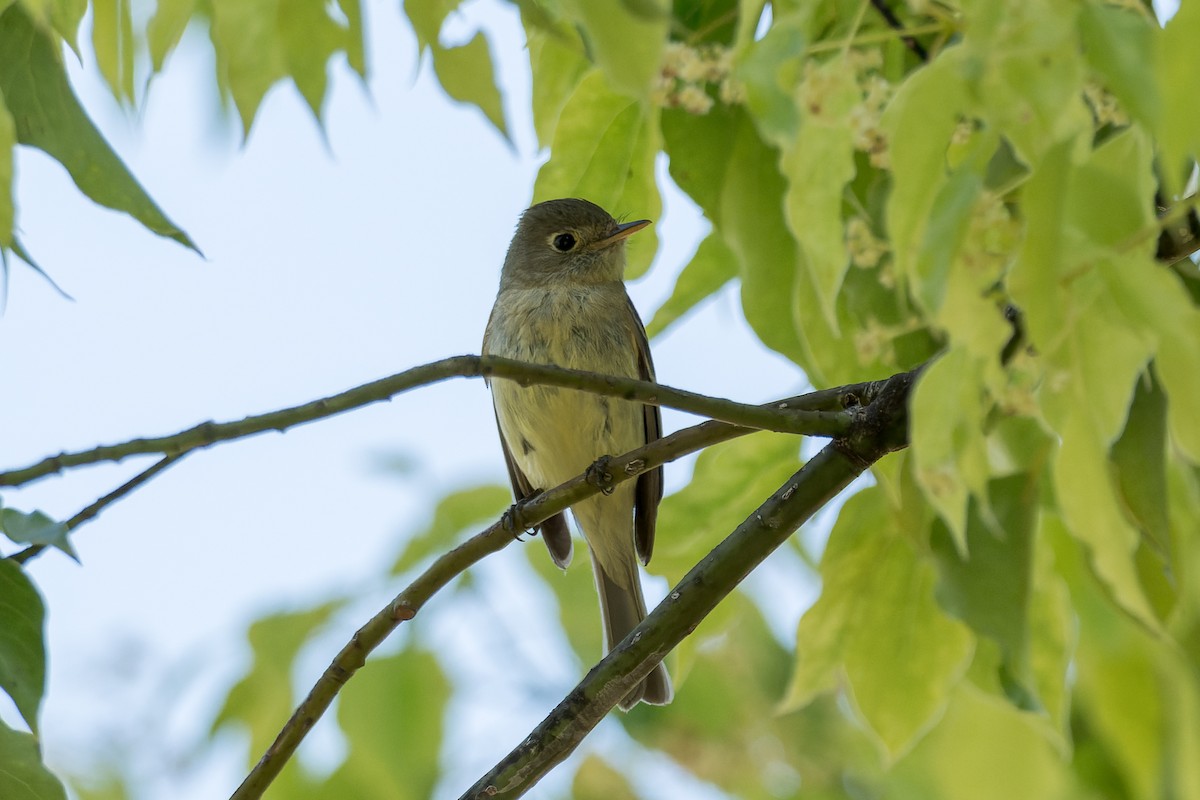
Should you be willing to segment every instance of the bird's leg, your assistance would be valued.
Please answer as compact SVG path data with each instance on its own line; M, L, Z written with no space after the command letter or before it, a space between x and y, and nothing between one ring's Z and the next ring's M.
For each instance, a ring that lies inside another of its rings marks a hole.
M615 489L613 476L607 467L611 461L611 456L605 455L599 458L588 467L585 473L585 478L588 483L599 488L604 495L611 495Z

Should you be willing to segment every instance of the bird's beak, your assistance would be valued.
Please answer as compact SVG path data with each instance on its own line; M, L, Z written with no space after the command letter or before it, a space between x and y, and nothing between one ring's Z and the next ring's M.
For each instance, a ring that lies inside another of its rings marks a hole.
M625 239L631 235L651 224L651 220L639 220L617 225L613 233L606 237L596 242L593 246L594 249L603 249Z

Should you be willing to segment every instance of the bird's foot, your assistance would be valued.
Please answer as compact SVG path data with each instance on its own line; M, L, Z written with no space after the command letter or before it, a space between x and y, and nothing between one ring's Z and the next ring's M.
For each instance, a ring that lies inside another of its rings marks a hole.
M614 477L607 467L611 461L611 456L606 455L600 457L588 467L585 473L585 480L590 484L597 487L604 495L611 495L615 488Z

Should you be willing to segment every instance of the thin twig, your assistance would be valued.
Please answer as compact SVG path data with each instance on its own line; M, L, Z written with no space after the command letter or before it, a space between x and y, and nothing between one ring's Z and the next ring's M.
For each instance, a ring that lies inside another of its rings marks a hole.
M903 24L887 4L885 0L871 0L872 4L884 19L890 27L898 31L904 32ZM901 37L906 46L924 62L928 61L928 53L923 46L912 35L906 35Z
M173 464L179 461L187 453L182 453L164 457L148 468L139 473L109 493L98 499L71 517L65 524L67 530L72 531L95 518L108 506L122 498L154 477ZM42 553L49 545L35 544L8 557L8 560L23 564Z
M0 486L22 485L69 468L109 461L118 461L133 455L154 453L178 455L218 443L272 431L284 432L289 428L392 398L405 391L455 377L506 378L520 383L558 386L669 407L750 428L809 435L836 436L847 430L848 419L839 411L797 411L738 403L648 382L488 356L463 355L433 362L318 400L292 407L225 423L207 422L168 436L136 439L83 451L61 453L26 467L0 472Z

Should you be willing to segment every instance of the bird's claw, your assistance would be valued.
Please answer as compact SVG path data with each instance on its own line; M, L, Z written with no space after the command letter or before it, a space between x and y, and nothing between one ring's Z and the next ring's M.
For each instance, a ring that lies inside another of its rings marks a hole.
M614 478L607 468L611 460L610 456L605 455L600 457L587 468L585 478L588 483L599 488L604 495L611 495L615 489Z

